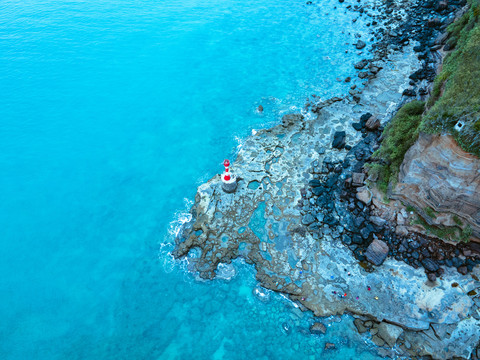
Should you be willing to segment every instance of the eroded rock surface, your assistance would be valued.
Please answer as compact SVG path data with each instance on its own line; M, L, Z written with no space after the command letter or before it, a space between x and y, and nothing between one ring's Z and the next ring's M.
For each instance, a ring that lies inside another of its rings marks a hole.
M407 152L400 168L399 182L393 192L392 197L415 207L429 223L434 225L455 226L454 216L458 217L464 225L470 225L473 231L473 236L480 239L480 159L462 150L451 135L440 135L420 134L418 140ZM433 218L424 210L430 208L439 213Z
M313 176L321 172L325 158L344 161L348 150L330 148L335 132L346 131L346 146L353 146L360 140L360 133L351 125L367 112L386 122L401 100L401 91L407 78L403 74L412 72L418 64L412 51L390 57L388 66L402 71L382 72L366 86L359 105L346 99L334 102L320 110L317 118L306 118L298 114L284 117L282 123L271 129L260 130L246 141L231 169L239 179L237 192L230 194L223 193L219 174L199 187L192 210L192 221L186 225L178 237L174 256L180 257L195 253L189 260L192 270L198 271L202 278L214 278L218 265L241 256L255 265L259 282L266 288L289 294L291 298L319 316L327 316L349 312L395 326L383 325L381 337L375 333L374 338L378 346L392 346L403 328L402 341L408 340L412 355L431 355L437 358L450 358L471 353L480 339L480 318L477 305L469 294L480 286L478 267L469 276L460 276L454 267L447 267L441 277L434 282L428 281L422 268L415 268L389 257L373 271L367 271L341 241L345 228L343 218L348 212L342 209L342 200L328 190L333 185L328 182L347 180L342 168L337 165L332 170L337 176ZM311 201L322 201L322 210L314 213L302 209L308 209ZM318 200L301 195L309 181ZM371 231L363 234L365 239L371 239ZM359 152L353 148L353 161Z

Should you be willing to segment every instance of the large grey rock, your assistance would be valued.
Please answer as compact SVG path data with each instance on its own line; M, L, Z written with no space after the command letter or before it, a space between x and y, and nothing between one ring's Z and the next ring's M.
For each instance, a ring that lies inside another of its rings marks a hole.
M374 224L379 227L383 227L385 225L386 221L386 220L378 216L370 216L369 220Z
M356 187L362 186L364 182L365 178L365 175L362 173L353 173L352 176L352 185Z
M403 333L403 329L401 327L391 324L383 322L381 323L380 323L378 327L378 331L377 335L383 339L389 346L393 347L395 344L399 336Z
M409 232L407 227L403 225L398 225L396 228L395 233L400 236L408 236Z
M374 239L367 249L365 253L367 260L377 266L381 265L387 257L389 250L388 246L383 240Z
M373 335L375 336L372 336L372 342L376 344L377 346L381 347L385 345L385 341L377 335Z
M357 189L357 193L356 195L357 199L364 203L366 205L370 205L372 201L372 194L370 190L366 187L365 186Z

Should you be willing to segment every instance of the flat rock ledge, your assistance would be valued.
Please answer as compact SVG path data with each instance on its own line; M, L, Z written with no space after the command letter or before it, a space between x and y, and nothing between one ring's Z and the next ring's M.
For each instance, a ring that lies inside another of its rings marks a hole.
M189 262L191 269L207 279L215 277L219 263L229 263L237 257L243 257L247 262L255 265L258 281L266 288L284 293L320 317L349 313L363 319L361 326L372 333L372 339L378 346L387 347L399 345L412 357L429 356L438 359L469 358L480 340L479 301L471 295L480 285L477 280L480 272L477 266L468 276L460 276L455 268L446 267L444 274L434 282L428 281L422 268L416 269L403 262L388 258L372 271L367 271L355 258L352 252L338 239L343 230L341 217L336 218L336 226L315 240L308 227L316 225L311 218L303 217L297 205L302 199L301 191L312 178L311 168L320 165L326 157L343 161L348 151L330 148L335 132L345 131L347 145L354 146L362 137L351 125L366 112L373 114L383 123L389 119L402 100L401 90L405 87L409 75L420 67L411 45L404 52L392 55L384 66L396 71L384 71L366 85L359 103L343 99L323 108L315 119L305 119L301 114L287 115L281 124L270 129L260 130L246 141L231 169L239 178L237 191L232 194L223 193L219 174L199 187L192 210L192 221L186 224L178 236L174 256L180 258L190 253Z

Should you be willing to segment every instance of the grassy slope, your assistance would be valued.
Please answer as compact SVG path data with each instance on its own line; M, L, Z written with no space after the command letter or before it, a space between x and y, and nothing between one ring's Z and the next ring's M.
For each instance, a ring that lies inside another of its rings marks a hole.
M463 149L480 157L480 27L479 23L480 7L480 0L469 0L470 8L467 13L448 28L450 35L448 42L456 45L455 49L445 57L442 70L435 80L433 91L428 103L428 109L420 127L421 131L432 133L449 133L453 135ZM466 124L460 132L455 131L453 127L460 120Z
M405 104L388 124L385 129L383 135L384 139L379 149L372 156L381 162L371 165L369 172L377 173L378 177L377 183L380 189L385 193L389 182L396 183L398 176L399 168L404 158L405 153L414 143L418 137L419 127L424 109L424 102L416 101Z

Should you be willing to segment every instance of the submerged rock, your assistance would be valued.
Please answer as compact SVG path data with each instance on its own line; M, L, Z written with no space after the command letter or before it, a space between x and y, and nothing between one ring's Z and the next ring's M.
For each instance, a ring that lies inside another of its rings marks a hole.
M331 350L336 349L336 348L335 344L327 342L325 345L324 349L327 350Z
M354 65L354 68L358 70L362 70L364 68L368 65L368 61L365 59L362 60Z
M313 334L318 334L316 335L325 334L326 332L326 328L324 324L317 322L315 322L310 328L310 332Z
M358 41L355 46L356 46L356 49L360 50L364 48L365 48L366 44L366 43L361 40L358 40Z

